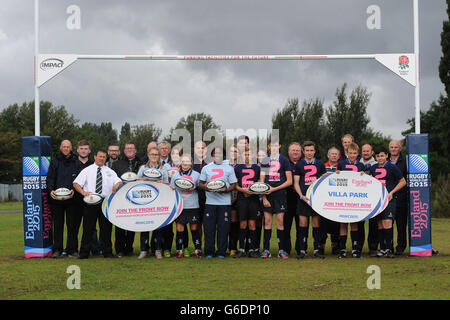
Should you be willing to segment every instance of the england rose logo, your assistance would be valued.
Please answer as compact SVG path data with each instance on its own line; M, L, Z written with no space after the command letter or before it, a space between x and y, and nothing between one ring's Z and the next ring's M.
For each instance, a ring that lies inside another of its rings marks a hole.
M400 70L405 70L409 69L409 58L406 56L404 55L399 57L399 66Z

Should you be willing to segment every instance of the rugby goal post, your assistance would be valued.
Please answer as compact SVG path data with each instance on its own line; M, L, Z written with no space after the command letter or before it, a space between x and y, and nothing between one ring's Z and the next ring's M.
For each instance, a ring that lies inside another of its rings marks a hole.
M40 54L39 49L39 0L35 0L35 40L34 75L35 105L35 136L40 136L40 105L39 88L78 60L138 60L149 61L172 60L196 60L211 61L215 60L256 61L265 60L269 61L278 60L323 60L346 59L374 59L402 78L415 88L415 135L408 135L408 141L412 139L410 146L423 146L426 140L426 153L422 147L418 152L413 148L408 150L409 154L414 153L426 154L428 158L428 139L420 134L420 96L419 43L419 19L418 0L413 0L414 33L414 53L371 54L313 55L94 55L72 54ZM421 255L431 255L431 228L427 226L425 234L426 240L418 242L417 247ZM427 178L420 183L427 185L423 193L429 195L429 176L427 170ZM410 202L418 199L411 195L412 189L410 189ZM421 203L429 200L429 196L424 198L420 196ZM420 139L420 143L415 143L416 136ZM427 215L429 220L431 210L427 210ZM426 254L423 248L422 244L426 244ZM410 228L413 222L411 215ZM422 223L421 231L424 229Z

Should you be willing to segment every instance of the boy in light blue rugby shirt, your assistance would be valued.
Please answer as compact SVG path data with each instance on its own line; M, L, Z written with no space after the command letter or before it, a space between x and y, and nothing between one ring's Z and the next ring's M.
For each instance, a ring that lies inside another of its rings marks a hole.
M231 220L231 193L235 188L237 181L233 167L223 162L223 151L221 147L215 147L211 153L214 161L204 167L201 172L200 179L199 188L206 190L206 202L203 220L205 239L205 252L206 258L212 258L214 254L216 233L217 231L217 249L216 256L224 259L227 248L227 241ZM207 183L213 180L223 180L226 185L224 188L215 191L211 190L207 187Z

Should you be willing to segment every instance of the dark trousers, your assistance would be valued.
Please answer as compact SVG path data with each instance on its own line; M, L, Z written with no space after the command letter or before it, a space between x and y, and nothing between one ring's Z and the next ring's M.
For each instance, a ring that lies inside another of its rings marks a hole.
M147 253L151 247L151 252L153 253L157 250L162 250L163 248L164 237L163 230L164 228L161 229L153 230L151 238L151 244L149 240L150 237L149 232L141 232L140 237L140 247L141 251L147 251Z
M162 228L162 233L163 239L162 248L163 250L172 251L172 247L174 235L173 228L173 223L170 224Z
M297 235L299 232L299 217L296 212L297 208L297 199L288 199L287 204L287 211L285 212L284 219L283 224L284 222L284 232L285 240L284 242L285 246L285 250L289 255L292 249L291 238L291 230L293 221L295 221L295 226L294 226ZM295 250L298 251L300 246L299 244L298 237L295 237L296 241L295 242Z
M231 206L227 205L211 205L205 204L205 213L203 219L204 232L205 244L205 255L213 255L215 251L215 246L216 234L217 236L217 250L216 254L219 256L225 256L227 250L228 238L228 234L230 229L231 219Z
M116 253L120 253L128 254L133 252L133 246L135 234L135 232L130 231L119 228L116 225L115 230L115 247Z
M96 228L96 224L98 220L100 232L99 238L100 240L100 246L105 256L112 254L112 244L111 239L112 229L112 225L106 218L103 214L101 207L101 203L96 205L85 205L83 212L83 233L81 242L80 255L83 256L88 256L91 249L92 239L93 234Z
M51 206L52 213L53 231L53 251L63 251L64 245L63 246L64 232L64 224L66 221L67 231L67 242L66 244L68 253L73 253L78 251L78 232L76 214L77 216L77 209L75 204L72 199L68 199L70 200L52 201Z
M397 243L396 250L400 252L402 252L406 249L407 245L407 235L408 217L409 213L408 212L408 206L406 202L398 201L397 199L396 213L395 220L397 228Z
M365 221L360 221L358 224L358 237L359 235L358 244L358 249L361 253L364 246L365 238Z
M378 241L379 243L378 234L378 221L376 217L369 220L369 229L367 241L368 241L368 246L370 251L374 251L378 250Z

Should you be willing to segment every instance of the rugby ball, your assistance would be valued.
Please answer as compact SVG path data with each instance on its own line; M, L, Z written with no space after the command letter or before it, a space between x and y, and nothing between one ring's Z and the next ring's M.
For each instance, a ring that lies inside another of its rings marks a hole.
M65 200L70 198L71 194L71 190L70 190L66 188L60 188L54 191L54 193L55 197L59 200Z
M89 195L84 197L83 200L86 204L91 205L95 205L100 203L103 201L103 197L100 194L96 193L92 193Z
M222 180L216 179L217 180L212 180L207 183L206 186L209 189L214 191L222 189L226 187L226 183Z
M265 192L270 190L270 186L267 184L263 182L256 182L249 186L249 190L256 194L262 194Z
M126 172L120 176L121 180L125 182L129 182L136 181L137 179L137 174L133 172Z
M195 186L193 182L190 180L186 178L180 177L174 181L174 183L179 189L183 190L187 190L191 189Z
M148 168L143 171L143 176L148 179L151 180L157 180L162 179L162 174L160 170L155 168Z

